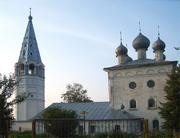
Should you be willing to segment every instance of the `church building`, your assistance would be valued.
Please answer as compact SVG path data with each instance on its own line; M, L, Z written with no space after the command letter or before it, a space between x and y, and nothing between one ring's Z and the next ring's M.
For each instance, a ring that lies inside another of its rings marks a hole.
M75 103L54 103L47 108L57 107L59 108L76 111L80 120L85 119L79 123L80 130L84 129L87 133L106 132L108 128L110 132L114 127L126 132L138 132L142 131L142 119L147 119L150 130L155 129L161 130L161 128L163 121L158 112L159 112L160 102L165 102L165 95L164 88L166 84L167 74L171 72L172 68L177 65L177 61L167 61L164 54L165 48L165 43L160 38L159 32L157 40L152 45L153 51L155 55L153 60L146 57L146 53L150 45L150 40L140 32L139 35L133 40L132 45L137 55L137 59L133 60L128 54L128 49L123 44L121 39L120 45L116 48L115 52L117 60L117 65L104 68L104 70L108 75L109 101L105 102ZM44 64L42 63L33 26L31 13L30 15L28 23L18 61L15 65L15 74L16 78L19 82L16 91L16 95L23 94L27 95L27 99L21 103L17 104L16 114L17 120L14 124L15 130L22 127L30 125L22 130L32 129L31 119L42 119L42 114L44 111L44 101L45 73ZM81 112L87 113L86 115L82 116Z
M124 46L122 42L122 37L120 45L116 48L115 52L117 60L117 65L110 67L103 68L108 75L109 101L107 102L78 103L54 103L47 108L56 107L69 110L74 110L79 116L82 120L82 111L87 112L86 117L86 125L84 125L86 133L90 133L111 131L112 127L114 129L118 128L122 131L133 133L137 133L142 131L142 120L147 119L148 121L148 126L150 130L156 129L162 130L163 119L160 117L159 112L160 102L165 102L165 95L164 88L166 84L166 80L168 79L167 74L177 65L177 61L166 61L164 53L166 44L160 39L160 35L159 33L156 41L152 44L152 48L155 55L153 60L146 57L146 53L150 45L150 40L140 32L139 35L132 41L132 45L135 50L137 54L137 59L133 60L128 54L128 49ZM42 112L35 117L38 119L42 118ZM109 124L111 126L109 130L106 130L110 127L106 125ZM79 124L82 125L82 123ZM103 128L100 127L103 126Z
M159 112L160 102L165 102L165 95L164 88L166 84L167 74L171 72L172 68L177 65L177 61L169 61L165 60L165 54L164 56L165 47L165 43L160 39L160 35L158 32L158 37L156 41L152 44L152 48L155 55L155 59L147 59L146 53L150 45L150 40L140 32L139 35L133 40L132 45L135 50L137 54L137 60L132 60L128 55L128 50L122 43L122 38L120 45L116 49L117 65L103 69L108 73L109 97L109 101L112 109L117 110L123 107L125 111L126 111L136 116L141 118L148 119L149 128L152 129L156 128L161 129L163 121L158 112Z

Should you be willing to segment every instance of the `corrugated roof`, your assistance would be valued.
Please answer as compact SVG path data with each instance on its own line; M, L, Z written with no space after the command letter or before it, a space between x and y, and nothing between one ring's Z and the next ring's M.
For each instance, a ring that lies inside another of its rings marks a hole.
M86 115L86 120L107 120L124 119L135 119L139 118L133 115L128 112L117 110L113 110L110 106L110 102L88 102L86 103L55 103L51 104L48 108L58 107L59 108L68 110L72 110L76 112L78 114L79 118L83 119L83 115L80 113L84 111L87 112ZM42 118L42 114L47 108L46 109L34 117L32 118L34 119L38 119Z

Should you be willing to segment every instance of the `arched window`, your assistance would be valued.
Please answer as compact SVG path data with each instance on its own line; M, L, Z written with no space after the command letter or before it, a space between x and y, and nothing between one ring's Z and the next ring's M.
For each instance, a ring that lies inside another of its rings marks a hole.
M155 100L152 98L151 97L148 101L148 108L154 108L155 106Z
M136 102L133 98L131 101L130 99L130 108L136 108Z
M34 64L30 64L29 67L29 75L33 75L34 74L34 70L35 68Z
M159 121L157 120L153 120L152 125L153 123L153 129L159 130Z
M19 67L19 73L20 75L24 75L24 64L20 64Z

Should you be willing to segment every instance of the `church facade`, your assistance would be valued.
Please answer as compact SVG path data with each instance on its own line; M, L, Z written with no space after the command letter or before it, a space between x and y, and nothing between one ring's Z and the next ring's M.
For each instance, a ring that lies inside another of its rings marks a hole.
M158 32L158 39L153 43L152 47L155 55L155 59L149 59L146 57L146 53L149 47L150 43L149 39L140 32L138 36L133 40L132 44L137 54L137 60L132 60L128 55L128 50L122 43L122 39L120 45L116 49L116 55L118 63L117 65L103 69L108 73L109 99L112 109L117 110L122 109L136 116L141 118L148 119L149 129L161 129L163 121L158 112L159 112L160 102L165 102L165 95L164 88L166 84L167 74L171 72L172 68L177 65L177 61L166 61L163 53L165 50L165 44L161 39Z

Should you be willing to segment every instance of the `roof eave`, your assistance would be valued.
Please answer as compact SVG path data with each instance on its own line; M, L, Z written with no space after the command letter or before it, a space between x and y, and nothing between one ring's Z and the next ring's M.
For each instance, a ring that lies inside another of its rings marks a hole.
M176 66L178 62L179 61L165 61L161 62L150 63L144 64L131 64L121 65L123 66L119 65L105 68L102 69L106 72L108 72L114 70L127 69L128 67L128 69L132 68L143 67L153 66L164 65L173 64L171 65Z

